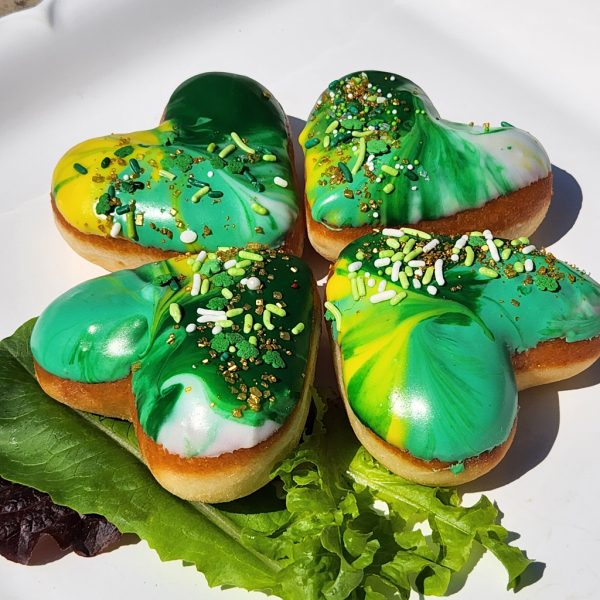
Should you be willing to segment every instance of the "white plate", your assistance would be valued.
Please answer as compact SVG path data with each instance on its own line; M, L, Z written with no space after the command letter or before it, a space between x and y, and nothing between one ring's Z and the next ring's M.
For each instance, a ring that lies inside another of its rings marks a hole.
M538 244L549 245L558 256L596 272L599 253L594 247L600 223L600 162L597 61L600 57L600 5L592 0L569 6L553 1L488 0L399 2L235 0L194 2L46 0L40 7L0 19L0 228L6 252L0 266L0 335L8 335L24 320L39 313L57 295L78 282L102 272L73 253L60 238L52 223L48 194L52 168L64 151L80 140L114 131L142 129L155 126L170 92L188 76L213 69L248 74L269 87L296 122L306 117L317 95L330 80L360 68L392 70L409 77L426 90L442 114L454 120L497 123L503 119L531 131L543 142L555 166L555 197L548 218L534 238ZM468 487L467 503L484 491L504 511L504 526L522 535L518 542L547 567L540 581L518 593L519 600L596 597L598 586L596 560L600 529L596 506L600 485L594 462L600 417L600 364L572 380L522 393L518 435L506 459L493 473ZM145 543L126 545L91 560L71 555L48 564L25 568L0 559L0 593L4 600L38 597L61 600L85 595L89 600L111 597L244 599L263 596L238 590L208 589L201 574L176 562L162 564ZM504 589L506 576L499 564L486 554L455 598L512 598ZM315 261L318 276L325 272L324 262Z

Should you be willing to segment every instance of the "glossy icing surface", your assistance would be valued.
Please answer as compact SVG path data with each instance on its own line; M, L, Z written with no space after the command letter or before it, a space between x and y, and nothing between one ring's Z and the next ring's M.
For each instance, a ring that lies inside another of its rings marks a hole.
M550 162L543 148L533 136L506 123L498 127L467 125L441 119L437 111L423 90L409 80L398 75L375 71L353 73L331 83L317 102L300 137L306 160L306 196L313 219L333 229L369 225L393 225L415 223L423 219L435 219L480 206L491 200L526 186L548 175L550 171Z
M78 285L54 301L42 314L34 327L31 343L33 357L45 370L61 378L88 383L99 383L118 380L133 372L132 381L139 421L147 435L181 456L215 456L238 448L251 447L267 438L285 422L301 396L310 344L313 314L312 277L307 267L298 259L274 250L268 251L227 249L212 253L203 252L195 259L178 258L145 265L135 270L120 271Z
M298 215L285 114L268 91L250 78L226 73L207 73L191 78L177 88L168 102L162 124L153 129L125 134L115 134L84 141L67 152L55 168L52 185L52 193L58 210L71 226L86 234L121 237L142 245L178 252L206 250L214 251L221 246L243 246L252 241L272 247L279 246Z
M600 336L600 286L585 274L555 259L550 253L536 250L527 240L494 240L490 232L454 237L432 236L406 229L378 231L354 241L342 253L327 284L327 318L335 321L331 328L340 348L344 384L348 401L361 422L391 444L419 458L457 463L504 443L513 425L517 408L517 393L510 355L532 349L541 342L556 339L572 342Z

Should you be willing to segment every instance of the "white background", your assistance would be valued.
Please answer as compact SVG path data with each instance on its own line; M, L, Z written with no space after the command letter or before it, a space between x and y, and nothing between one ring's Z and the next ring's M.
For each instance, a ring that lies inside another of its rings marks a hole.
M209 70L225 70L253 76L272 91L292 118L296 132L322 89L333 79L357 69L391 70L415 80L430 96L443 116L458 121L506 121L533 132L545 146L554 166L555 196L547 219L533 240L599 277L597 241L600 218L600 120L598 116L600 40L600 5L592 0L566 3L555 0L403 1L189 1L46 0L37 8L0 19L0 229L4 249L0 269L0 334L3 338L73 284L103 272L74 254L60 238L52 222L48 193L53 167L64 151L85 138L155 126L172 90L187 77ZM494 472L467 487L466 501L473 502L482 491L500 505L507 529L521 533L518 543L547 566L540 581L518 593L518 600L596 598L600 576L597 564L600 530L597 508L600 489L596 459L600 417L600 364L572 380L522 393L517 437L506 459ZM236 590L209 590L195 568L160 561L144 542L127 545L91 560L72 555L47 563L53 552L38 552L37 566L23 567L0 559L0 597L8 600L42 597L46 599L165 598L240 599L263 596ZM487 554L476 566L465 587L456 586L457 599L507 599L504 570ZM326 264L312 257L317 277L325 274ZM318 371L322 382L330 377L327 360Z

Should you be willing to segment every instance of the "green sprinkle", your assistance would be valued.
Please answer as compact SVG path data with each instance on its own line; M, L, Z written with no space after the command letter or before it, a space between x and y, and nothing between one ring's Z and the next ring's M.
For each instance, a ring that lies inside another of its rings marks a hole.
M176 303L174 302L169 304L169 312L176 324L180 323L182 318L182 314L181 307Z
M239 268L244 269L252 265L252 261L248 260L241 260L243 261L238 261L235 266Z
M430 234L417 229L402 227L402 231L403 230L405 234L413 235L425 240L430 240L432 236Z
M325 302L324 307L331 312L334 317L336 324L336 328L339 334L342 328L342 316L340 311L335 305L330 302Z
M277 160L277 156L273 154L264 154L261 159L267 162L276 162Z
M366 290L364 280L362 277L358 277L356 281L357 281L357 289L360 297L362 297L366 295Z
M135 213L134 209L129 211L126 216L126 232L127 236L131 239L137 240L137 233L135 221Z
M305 142L304 146L307 150L315 146L320 142L319 138L315 137L311 138L310 138Z
M499 273L493 269L483 266L479 268L479 272L480 274L489 278L497 278L499 275Z
M355 256L357 260L363 260L365 256L363 252L360 250L356 252Z
M207 151L210 153L213 153L216 149L216 145L214 142L210 142L207 147Z
M272 313L273 313L280 317L285 317L287 313L284 309L274 304L268 303L270 304L266 304L265 308Z
M450 467L450 471L454 474L457 475L463 472L465 468L464 464L462 463L456 463Z
M379 257L384 258L392 257L394 254L394 250L390 249L391 250L383 250L379 252Z
M265 207L260 204L255 202L251 205L251 209L256 213L260 215L267 215L269 214L269 210Z
M400 245L400 244L397 239L393 238L387 238L386 241L386 245L394 249L399 249Z
M366 143L364 138L360 138L359 142L359 146L357 155L356 160L352 168L352 174L357 174L363 163L365 158L366 152Z
M390 305L394 306L398 304L405 299L408 295L406 292L397 292L395 296L390 300Z
M501 254L501 258L504 260L507 260L511 255L512 254L512 250L509 248L507 248L503 250Z
M404 260L407 262L414 259L423 253L423 249L421 247L417 247L406 255Z
M344 178L348 183L352 183L353 179L352 173L344 162L339 162L337 166L340 170Z
M416 239L410 238L405 244L403 248L403 252L406 254L410 252L416 243Z
M108 157L104 157L101 162L100 166L102 167L100 168L107 168L111 163L111 159Z
M257 344L257 340L256 336L250 336L248 339L249 343L256 347Z
M329 135L325 135L323 141L323 146L324 148L328 148L330 145L331 139Z
M407 277L412 278L414 274L413 268L407 265L407 266L404 267L404 273L405 273Z
M494 239L494 242L495 246L499 248L503 246L504 245L504 241L501 239Z
M399 260L403 260L405 255L404 254L404 253L400 251L401 252L396 252L391 258L392 262L395 262Z
M467 246L465 247L466 257L464 263L465 266L472 266L474 262L475 256L474 250L471 246Z
M374 134L376 132L369 130L365 130L367 131L352 131L352 137L359 138L365 138L370 135Z
M236 308L226 311L226 317L230 318L238 316L243 313L243 309L241 308Z
M222 320L224 321L219 321L218 324L221 328L231 328L233 325L233 321L229 320Z
M232 267L227 270L228 274L234 277L241 277L245 274L245 270L242 268L235 266L237 267Z
M389 194L394 191L395 187L394 184L390 183L389 183L385 185L383 189L384 193Z
M247 334L251 332L253 323L253 316L248 313L244 316L244 320L243 331L246 335Z
M192 267L192 271L195 273L199 271L201 267L202 263L199 261L193 261Z
M347 276L349 280L354 279L358 276L356 272L349 272Z
M74 163L73 166L74 169L79 173L83 175L87 174L89 172L88 171L84 166L79 163Z
M202 295L204 295L209 291L210 285L210 281L207 277L202 280L201 286L201 290L200 291Z
M305 326L303 322L300 322L294 326L291 330L291 332L293 335L297 335L301 333L305 328Z
M223 288L221 291L222 296L229 300L233 297L233 293L227 288Z
M335 129L337 129L339 125L339 121L336 119L329 124L325 130L325 133L328 134L332 133Z
M193 203L197 203L203 196L210 192L210 186L206 185L202 187L192 195L191 200Z
M433 266L429 266L426 270L424 275L422 279L422 284L424 285L428 285L431 281L433 277L434 273L434 268Z
M131 209L129 205L120 205L122 206L118 206L115 211L117 214L122 215L127 213L131 211Z
M240 137L236 132L231 132L231 137L236 145L241 149L246 152L250 154L254 154L255 150L246 144Z
M240 258L249 260L254 261L262 262L264 259L262 255L244 250L242 250L238 253Z
M523 273L525 269L523 263L519 261L516 261L513 265L514 270L519 273Z
M127 145L129 146L124 146L118 149L114 152L115 156L119 157L120 158L124 158L129 155L133 153L134 149L133 146Z
M515 247L519 245L519 243L520 243L518 239L514 239L510 241L511 246Z
M530 243L530 241L528 237L519 237L518 239L522 244L526 244L526 245Z
M223 148L219 153L218 156L223 159L227 157L230 154L236 149L236 145L234 144L229 144Z
M483 233L479 231L473 231L469 233L469 237L483 237Z
M381 170L385 173L391 176L396 177L398 174L398 170L388 165L382 165Z
M137 175L140 173L140 166L138 161L134 158L133 158L129 160L129 164L134 173Z
M258 323L258 322L253 324L253 330L258 331L260 331L261 330L263 326L262 323Z
M159 175L163 177L164 177L170 181L173 181L176 177L177 176L168 171L160 169L159 171Z
M264 310L263 313L263 323L267 330L272 331L275 327L271 321L271 312L268 310Z
M360 296L358 291L357 280L358 279L354 278L350 280L351 282L351 288L352 296L355 301L359 300Z
M213 190L208 193L208 196L212 198L220 198L224 195L222 191Z
M409 282L406 273L400 271L399 276L399 280L401 285L403 289L408 289L409 287Z
M391 266L389 266L385 268L384 273L389 276L391 275L392 271L393 270Z
M109 185L107 192L111 198L114 198L116 195L116 191L114 185L110 184L112 185Z

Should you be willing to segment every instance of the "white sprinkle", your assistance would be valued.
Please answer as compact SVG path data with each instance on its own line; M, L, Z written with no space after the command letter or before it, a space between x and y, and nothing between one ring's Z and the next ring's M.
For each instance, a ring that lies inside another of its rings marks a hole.
M390 81L395 81L395 76L393 75L390 76Z
M399 273L402 266L402 262L403 261L399 260L393 263L391 277L392 282L397 282L399 277Z
M251 290L258 290L261 286L261 280L256 277L252 276L247 279L246 283L246 287Z
M348 271L351 272L355 272L359 270L362 266L362 262L360 261L356 261L351 263L348 265Z
M111 228L110 232L110 236L114 238L118 236L121 231L121 223L119 222L114 222Z
M383 258L379 258L375 260L373 264L377 268L385 267L391 263L391 261L389 257L385 257Z
M408 266L413 267L421 267L425 266L425 261L421 260L411 260L408 262Z
M411 190L414 191L416 191L418 189L417 186L411 186Z
M396 115L397 114L397 110L395 109L393 109L392 112L392 114Z
M406 168L407 168L407 169L412 171L414 168L415 167L411 164L408 164Z
M129 176L130 175L127 174L123 175L123 179L124 181L128 181L129 180Z
M241 285L246 286L247 284L248 278L245 277L241 279L240 282Z
M205 315L218 316L225 316L226 312L222 310L215 310L203 308L197 308L197 314L207 316Z
M207 173L207 177L212 178L214 174L213 171L208 171Z
M385 290L387 281L385 279L381 281L380 282L377 288L379 293L383 292Z
M212 322L216 323L222 321L227 320L227 317L225 315L221 316L213 315L204 315L197 318L197 322L200 323L207 323Z
M203 251L200 251L196 259L197 262L202 262L206 259L207 255L207 253L205 250L201 250Z
M521 252L526 255L537 249L535 245L528 245L521 249Z
M236 263L236 259L230 259L223 264L223 268L226 270L230 268L235 267Z
M390 98L392 98L392 94L390 93L389 93L385 96L389 99Z
M399 229L385 228L382 231L382 235L390 237L402 237L404 234L403 230Z
M420 289L422 286L421 281L417 279L416 278L412 280L413 287L416 289Z
M433 296L437 294L437 290L438 291L436 287L432 285L428 285L427 288L427 292L431 295Z
M443 274L443 259L437 259L434 264L435 279L438 285L441 286L445 285L445 280Z
M387 98L380 96L378 98L377 96L376 102L379 104L385 103Z
M454 247L460 250L460 249L464 248L468 241L469 237L466 235L462 235L456 242Z
M401 164L399 163L397 163L394 165L396 169L401 169Z
M421 277L423 276L423 272L421 268L417 268L414 272L415 276L417 277Z
M187 229L180 234L180 239L182 243L189 244L194 242L198 239L197 233L192 230Z
M500 262L500 256L497 248L493 240L494 239L491 239L489 245L489 251L494 261L499 262Z
M375 183L381 183L382 180L381 177L377 177L375 181L377 182Z
M196 332L196 324L192 323L191 323L186 326L185 331L188 333L193 333L195 330Z
M375 280L373 278L369 278L367 282L368 287L374 287L375 283Z
M201 277L199 273L194 273L193 276L193 281L192 285L191 292L190 292L192 296L196 296L199 294L201 286Z
M318 280L317 281L317 286L322 287L326 285L328 281L329 275L330 274L326 274L325 276Z
M276 185L280 187L285 188L288 186L288 181L278 176L275 176L273 180L273 181Z
M451 256L451 260L454 262L458 262L459 258L459 255L457 254L452 254Z
M372 216L373 216L373 218L377 219L379 217L379 213L378 212L374 212Z
M439 244L439 240L437 239L433 239L423 246L423 253L426 253L432 250Z
M529 258L525 260L524 264L525 270L526 272L530 272L534 270L534 265L533 261Z
M492 240L493 238L493 236L490 230L489 229L485 229L483 232L483 235L486 240Z
M370 297L370 302L374 304L390 300L397 294L394 290L387 290L382 292L375 294Z
M222 327L218 325L216 325L212 328L211 332L213 335L217 335L217 334L222 332Z
M369 279L371 274L369 272L365 272L364 275L365 279Z

